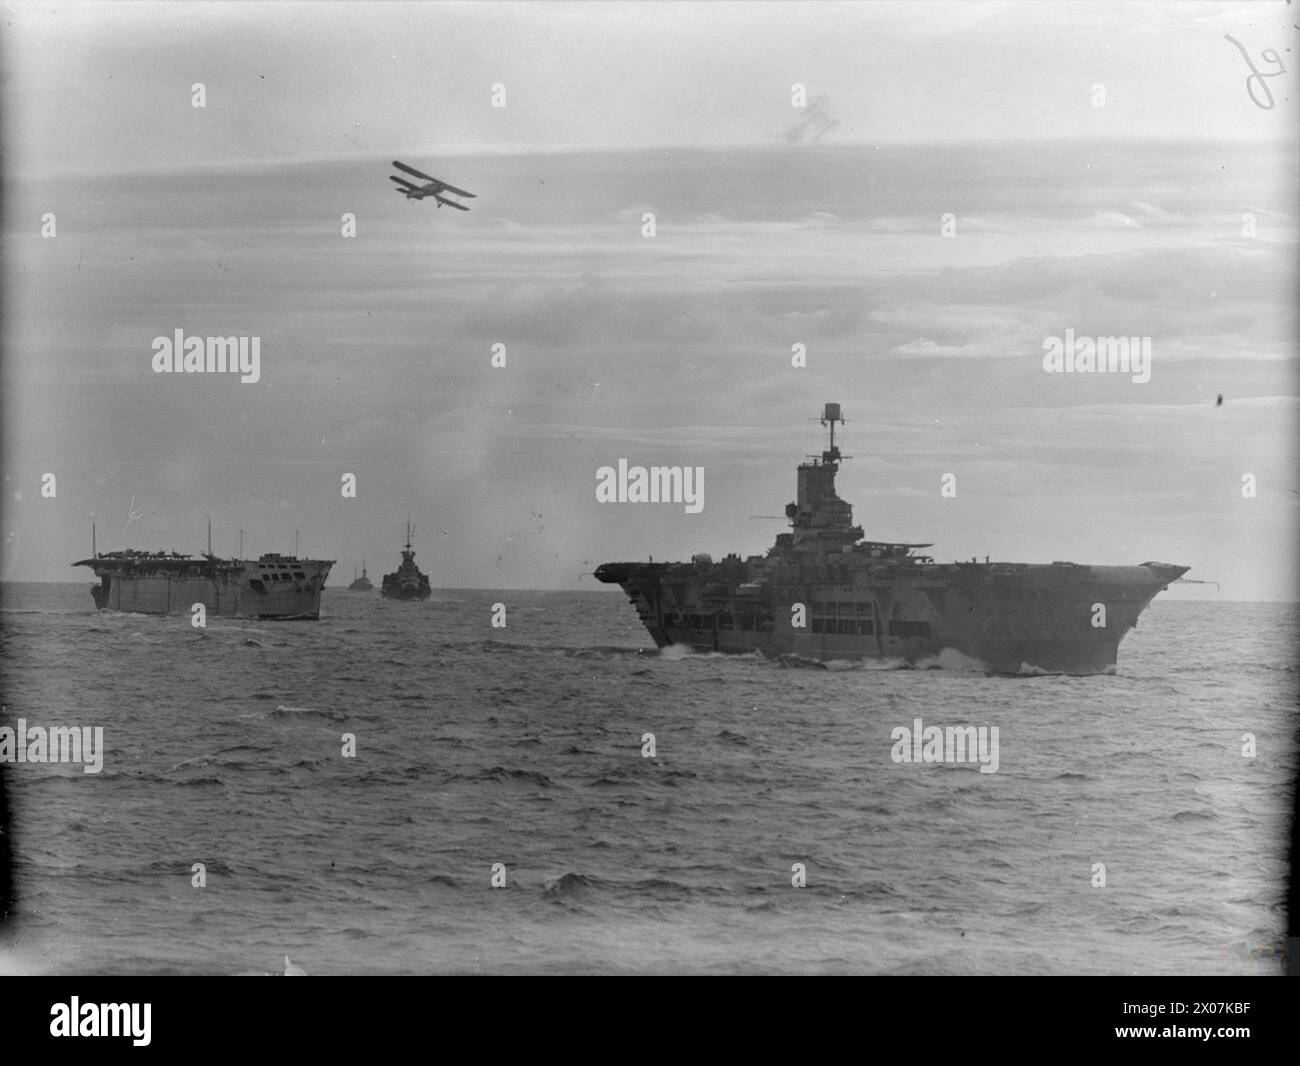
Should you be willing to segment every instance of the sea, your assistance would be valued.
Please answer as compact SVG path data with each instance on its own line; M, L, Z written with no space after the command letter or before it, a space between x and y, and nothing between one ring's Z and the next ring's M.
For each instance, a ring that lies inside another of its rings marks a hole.
M421 604L328 588L319 622L273 622L95 613L87 585L12 583L0 587L0 725L103 727L102 769L67 763L0 763L9 802L16 904L0 935L0 972L62 974L438 974L1262 974L1280 973L1292 790L1296 782L1297 605L1157 599L1123 643L1114 675L988 677L975 664L811 664L656 649L620 591L439 590ZM932 726L997 727L998 764L897 761L897 729Z

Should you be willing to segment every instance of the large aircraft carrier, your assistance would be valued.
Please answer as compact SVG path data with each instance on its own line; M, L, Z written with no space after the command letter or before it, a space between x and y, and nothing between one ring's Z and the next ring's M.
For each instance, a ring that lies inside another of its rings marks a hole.
M830 431L827 449L798 467L797 500L785 508L792 527L762 557L729 555L719 562L698 554L690 563L612 562L597 567L595 578L622 586L657 645L684 644L698 651L794 656L821 661L875 659L941 665L940 653L951 648L995 673L1051 672L1082 675L1114 671L1119 644L1154 597L1189 568L1152 561L1132 566L1106 566L1059 562L1036 564L982 561L939 563L919 551L932 545L863 540L863 528L852 524L852 507L836 495L835 479L842 456L835 442L835 425L843 422L839 404L827 403L820 422Z

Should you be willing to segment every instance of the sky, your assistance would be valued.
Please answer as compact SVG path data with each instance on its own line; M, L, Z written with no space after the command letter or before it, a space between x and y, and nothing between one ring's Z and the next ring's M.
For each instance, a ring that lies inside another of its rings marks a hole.
M440 587L592 588L601 561L765 552L795 491L795 465L823 445L817 417L827 400L845 408L840 493L871 539L932 542L935 558L1181 564L1214 586L1175 586L1171 598L1296 599L1297 138L1294 7L1281 3L968 3L2 4L3 290L1 580L88 580L68 564L89 554L92 513L100 548L203 549L210 515L216 552L292 551L338 560L331 584L395 569L409 513L418 562ZM597 470L619 463L703 467L705 506L597 502ZM261 377L153 372L153 341L174 334L259 337ZM1073 336L1148 338L1152 374L1050 374L1043 368L1044 344ZM393 158L475 193L467 214L393 196Z

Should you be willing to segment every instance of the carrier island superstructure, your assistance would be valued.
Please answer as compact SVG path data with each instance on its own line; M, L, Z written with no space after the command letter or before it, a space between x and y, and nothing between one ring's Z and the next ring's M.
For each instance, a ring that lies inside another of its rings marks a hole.
M947 648L978 661L992 673L1048 672L1074 674L1108 673L1115 668L1119 644L1154 597L1189 568L1152 561L1129 567L1058 562L1039 564L979 561L940 563L919 551L933 545L864 540L862 527L853 525L851 506L836 495L835 478L843 458L835 440L835 426L844 422L838 403L827 403L820 420L829 432L827 449L797 467L797 500L785 508L791 526L763 556L728 555L717 563L702 553L688 563L612 562L597 567L595 578L622 586L657 645L684 644L696 650L798 657L814 660L898 659L911 664L936 662Z

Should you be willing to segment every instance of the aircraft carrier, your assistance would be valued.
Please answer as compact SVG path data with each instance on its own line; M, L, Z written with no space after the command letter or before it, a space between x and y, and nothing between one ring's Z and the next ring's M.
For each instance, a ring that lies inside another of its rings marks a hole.
M318 620L321 595L333 560L301 559L292 555L266 554L255 560L224 559L208 553L189 555L168 552L125 550L98 554L71 564L90 567L100 581L90 589L97 609L161 615L189 613L194 604L202 603L208 615L291 620Z
M701 652L751 653L819 660L899 660L908 664L941 665L940 653L950 649L981 663L988 672L1012 674L1042 672L1084 675L1113 672L1120 643L1154 597L1189 568L1152 561L1132 566L1106 566L1059 562L1040 564L979 561L940 563L919 551L933 545L863 540L863 528L853 525L851 506L836 495L835 478L843 457L835 442L835 426L843 423L839 403L827 403L820 422L829 430L828 448L797 467L797 501L786 506L791 532L780 534L766 555L744 558L732 554L717 562L702 553L688 563L612 562L597 567L595 578L622 586L657 646L684 645Z

